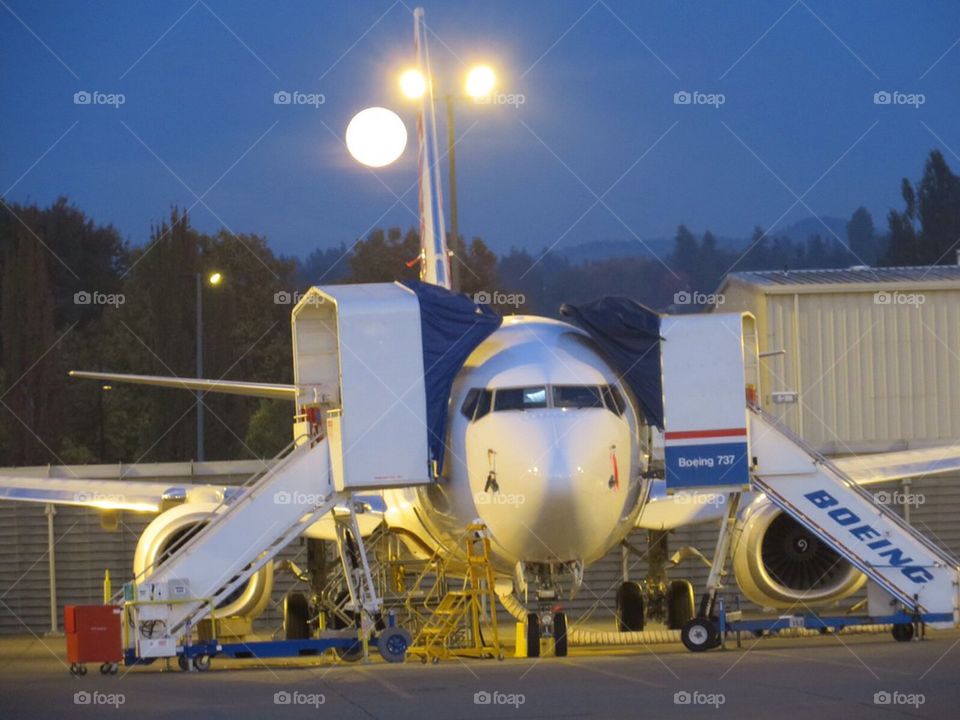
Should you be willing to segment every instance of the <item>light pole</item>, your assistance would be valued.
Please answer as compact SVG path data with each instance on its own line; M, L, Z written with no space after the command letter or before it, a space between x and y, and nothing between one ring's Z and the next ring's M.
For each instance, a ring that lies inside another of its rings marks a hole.
M447 123L448 188L449 186L451 251L454 255L451 264L451 285L455 292L460 290L460 281L459 265L455 262L459 239L458 202L456 167L455 96L447 92L445 96ZM489 66L480 65L473 68L467 75L465 83L465 97L477 102L490 96L496 83L496 75ZM427 91L427 81L417 69L409 69L400 76L400 86L403 93L408 99L418 99Z
M196 283L196 375L198 379L203 377L203 274L199 272L195 275ZM196 446L197 462L205 461L204 440L204 409L201 391L196 391ZM212 272L207 278L207 282L212 286L216 287L223 281L223 275L219 272Z

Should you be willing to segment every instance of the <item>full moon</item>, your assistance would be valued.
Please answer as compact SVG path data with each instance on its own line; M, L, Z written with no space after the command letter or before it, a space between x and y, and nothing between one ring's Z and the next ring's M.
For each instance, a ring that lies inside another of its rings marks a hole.
M407 140L407 131L401 118L390 110L380 107L370 107L356 114L349 123L346 130L346 144L349 152L358 162L371 167L383 167L397 160L404 151Z

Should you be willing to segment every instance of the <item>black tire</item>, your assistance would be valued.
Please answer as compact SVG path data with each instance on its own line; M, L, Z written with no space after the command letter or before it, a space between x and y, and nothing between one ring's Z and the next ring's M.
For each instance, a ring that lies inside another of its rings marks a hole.
M291 592L284 597L283 606L283 632L285 640L293 640L308 639L310 635L309 620L310 616L307 598L303 593Z
M177 658L178 665L181 671L185 672L189 671L189 661L186 655L180 654Z
M535 658L540 656L540 642L541 632L539 616L535 613L528 613L527 617L526 628L527 657Z
M686 580L675 580L670 583L667 595L667 629L681 629L688 622L695 617L695 597L693 584Z
M915 630L913 624L909 623L899 623L892 626L892 635L895 640L899 642L908 642L913 639Z
M203 672L209 669L211 665L212 660L209 655L202 655L194 658L194 666L197 671Z
M566 657L568 653L567 618L564 612L556 612L553 616L553 629L555 645L555 657Z
M645 612L643 592L641 586L635 582L623 582L619 587L616 598L616 615L618 631L624 632L643 631L645 622Z
M685 647L692 652L702 652L717 646L719 639L719 630L715 622L707 618L694 618L687 622L681 630L681 639Z
M383 659L391 663L399 663L404 661L406 652L412 641L410 633L403 629L398 627L389 627L380 634L377 640L378 651Z

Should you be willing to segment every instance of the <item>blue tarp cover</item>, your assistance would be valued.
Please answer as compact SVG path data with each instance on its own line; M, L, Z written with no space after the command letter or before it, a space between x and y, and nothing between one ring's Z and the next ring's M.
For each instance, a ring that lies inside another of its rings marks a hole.
M622 297L606 297L577 306L565 304L561 307L561 314L569 318L588 333L634 394L648 423L663 430L663 410L660 345L663 339L660 334L660 317L658 313L630 299Z
M502 318L487 305L478 305L465 295L457 294L438 286L417 281L403 281L404 285L417 294L420 311L427 408L426 409L431 460L435 461L438 473L442 471L445 448L445 434L449 400L453 381L474 349L501 325Z

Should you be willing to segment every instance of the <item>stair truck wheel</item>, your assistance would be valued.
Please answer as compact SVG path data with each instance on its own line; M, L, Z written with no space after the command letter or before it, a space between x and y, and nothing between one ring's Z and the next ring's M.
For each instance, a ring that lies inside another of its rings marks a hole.
M309 607L307 599L303 593L291 592L284 597L283 606L283 633L286 640L308 639L310 635L309 620Z
M201 672L205 671L209 669L211 665L211 657L208 655L201 655L194 659L194 666L197 670Z
M702 652L717 646L719 638L719 630L714 622L708 618L695 618L688 621L681 630L681 639L685 647L692 652Z
M395 663L399 663L404 661L406 652L412 641L411 634L404 629L399 627L389 627L378 636L377 643L378 650L382 658L388 662Z
M535 613L528 613L527 617L526 628L527 657L540 657L540 640L541 632L539 616Z
M618 630L622 632L643 631L645 620L643 590L637 582L623 582L618 589L616 599L616 613Z
M892 635L895 640L899 642L907 642L913 639L914 633L914 626L910 623L897 623L892 626Z
M693 584L687 580L675 580L670 583L667 595L667 629L680 629L695 616L695 598Z
M568 653L567 620L566 616L564 612L555 612L553 618L553 626L555 653L555 657L566 657Z

